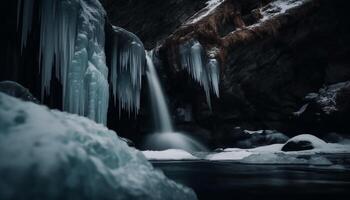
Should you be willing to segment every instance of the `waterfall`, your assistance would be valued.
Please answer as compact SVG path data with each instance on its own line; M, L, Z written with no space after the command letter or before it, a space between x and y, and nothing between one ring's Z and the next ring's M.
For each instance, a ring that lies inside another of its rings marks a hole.
M156 128L161 132L173 132L173 129L169 112L165 99L161 86L155 67L153 61L153 51L148 51L150 52L146 52L146 56L147 66L146 74L148 82L149 89L152 105L153 117L155 124Z
M168 109L164 94L153 62L153 51L148 51L150 52L146 52L146 57L147 65L146 74L150 93L153 118L157 132L148 136L145 140L144 148L148 150L154 150L177 149L182 149L190 152L203 151L207 151L207 148L194 139L182 133L174 132L174 127L173 129L170 113Z

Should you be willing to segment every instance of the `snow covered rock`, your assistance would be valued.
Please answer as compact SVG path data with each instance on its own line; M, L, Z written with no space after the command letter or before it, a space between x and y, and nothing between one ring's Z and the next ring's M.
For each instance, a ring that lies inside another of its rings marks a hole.
M115 133L103 126L83 117L57 111L52 111L45 107L29 102L23 102L0 92L0 199L108 199L196 199L195 193L190 189L177 184L164 176L161 172L154 170L152 166L139 151L128 147L126 143L119 139Z
M302 134L304 135L299 135L288 140L286 144L282 147L282 151L298 151L309 150L317 148L321 148L325 146L327 144L324 141L312 135L306 134Z

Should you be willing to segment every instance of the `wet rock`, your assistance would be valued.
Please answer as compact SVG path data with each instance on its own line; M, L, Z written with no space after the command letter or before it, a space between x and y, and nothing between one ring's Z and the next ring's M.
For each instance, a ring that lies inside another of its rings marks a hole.
M30 93L28 89L17 83L12 81L4 81L0 82L0 92L4 93L11 96L18 98L25 101L30 101L39 104L40 102Z
M282 144L288 141L289 137L284 134L274 130L268 130L252 131L248 131L246 130L244 131L246 139L240 140L236 142L235 146L239 147L240 148L253 148L261 146L269 145L274 144Z
M289 142L285 145L283 146L282 151L298 151L309 150L314 149L314 148L311 142L309 141L292 141L290 142Z

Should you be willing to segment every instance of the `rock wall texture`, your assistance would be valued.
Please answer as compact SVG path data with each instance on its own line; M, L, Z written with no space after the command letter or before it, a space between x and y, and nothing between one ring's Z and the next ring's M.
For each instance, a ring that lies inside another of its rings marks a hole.
M234 127L240 127L253 130L262 129L277 129L292 135L298 132L306 132L318 135L332 131L349 133L350 129L343 117L343 123L333 123L332 119L324 123L310 123L292 114L302 106L306 95L311 92L316 92L325 85L346 81L350 79L350 62L348 58L350 51L350 25L347 12L348 2L344 1L331 2L324 0L313 0L305 1L281 14L273 14L280 12L272 7L276 1L249 1L227 0L211 14L195 24L185 25L176 30L163 44L159 51L159 56L165 60L163 67L168 94L174 99L172 106L174 113L179 108L191 107L193 119L190 123L177 120L179 126L185 130L197 126L199 131L205 130L210 132L209 137L218 142L229 141L234 132ZM216 57L221 61L221 70L220 99L213 99L214 103L212 112L208 109L202 89L179 67L178 45L192 38L198 39L208 52L214 46L220 50ZM265 20L264 15L272 16Z

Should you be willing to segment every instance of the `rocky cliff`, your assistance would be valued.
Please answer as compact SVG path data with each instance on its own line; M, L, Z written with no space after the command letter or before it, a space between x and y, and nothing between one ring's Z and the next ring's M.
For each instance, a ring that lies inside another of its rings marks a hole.
M190 107L189 111L194 118L189 122L185 122L178 117L178 125L186 130L191 129L195 126L200 130L209 130L212 139L216 140L220 143L229 140L235 133L235 126L253 130L260 129L277 129L293 135L297 132L306 132L320 135L327 132L349 132L350 128L346 122L348 112L337 120L328 118L324 122L321 118L316 123L294 115L303 104L305 96L311 92L316 92L325 85L346 81L350 79L350 63L347 56L350 52L349 43L349 25L346 1L331 2L324 0L259 1L255 0L244 1L236 0L228 0L223 2L211 12L198 20L190 19L170 35L159 49L159 56L164 59L163 70L165 75L164 81L171 99L176 99L173 103L173 111ZM218 59L221 65L220 82L220 98L213 98L213 108L211 112L206 103L204 92L181 67L179 56L179 46L185 42L192 39L198 40L204 48L208 57L212 56Z

